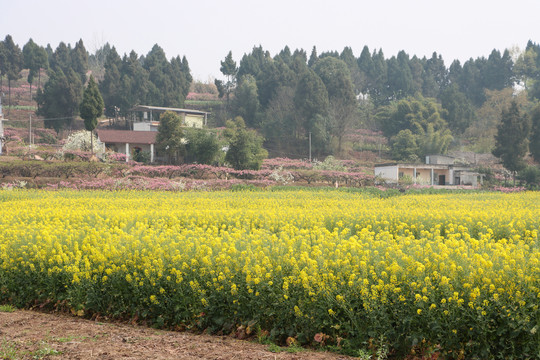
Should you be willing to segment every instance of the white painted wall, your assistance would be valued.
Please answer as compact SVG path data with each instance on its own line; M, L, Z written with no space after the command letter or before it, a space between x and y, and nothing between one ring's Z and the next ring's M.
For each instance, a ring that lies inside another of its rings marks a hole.
M136 131L151 131L151 123L149 122L135 122L137 123L133 123L133 130Z
M188 127L203 128L204 124L204 117L199 115L196 115L186 114L184 120L185 126Z
M396 165L392 165L388 166L381 166L375 167L375 174L376 178L378 176L388 181L392 181L397 182L398 180L398 166Z

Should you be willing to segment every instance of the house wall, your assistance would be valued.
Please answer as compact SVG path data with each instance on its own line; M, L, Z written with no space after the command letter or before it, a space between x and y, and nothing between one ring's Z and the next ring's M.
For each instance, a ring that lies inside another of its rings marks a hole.
M426 158L426 164L437 165L450 165L454 164L454 158L452 157L447 156L443 155L427 155Z
M379 167L375 167L375 175L376 177L380 177L388 181L395 182L397 182L398 178L398 167L396 166L381 166Z
M417 167L400 167L398 173L399 177L406 176L411 178L413 182L418 184L439 185L447 185L452 183L451 173L449 169L435 169L431 167L419 166ZM444 176L444 184L439 183L441 175ZM433 176L433 182L432 179L432 174Z
M186 114L184 118L184 123L186 127L188 127L203 128L204 122L204 117L199 115L194 115Z
M124 143L107 143L106 145L106 149L111 150L117 152L117 153L126 154L126 144ZM129 147L130 156L131 158L136 148L140 148L142 152L150 152L152 147L148 144L131 144L130 142Z
M434 180L433 184L436 185L447 185L452 183L451 175L449 169L434 169ZM439 183L441 174L443 177L444 175L444 183Z
M158 131L158 127L155 122L134 122L133 125L133 131Z
M133 124L133 130L136 131L151 131L151 123L149 122L136 122L134 123Z
M477 176L476 174L462 173L460 173L460 185L471 185L476 187L478 185Z

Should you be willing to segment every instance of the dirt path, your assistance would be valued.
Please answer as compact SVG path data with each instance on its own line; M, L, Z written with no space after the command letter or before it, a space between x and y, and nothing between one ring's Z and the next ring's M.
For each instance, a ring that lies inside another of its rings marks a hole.
M330 353L306 351L290 353L278 348L223 336L214 336L156 330L148 328L121 324L96 322L60 314L50 314L18 310L14 312L0 312L0 359L189 359L218 359L222 360L243 359L309 359L322 360L353 359L348 357ZM271 352L270 349L283 351Z

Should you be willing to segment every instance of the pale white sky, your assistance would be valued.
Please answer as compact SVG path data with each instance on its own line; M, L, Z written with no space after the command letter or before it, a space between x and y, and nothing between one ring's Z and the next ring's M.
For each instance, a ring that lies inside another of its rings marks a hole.
M292 49L303 48L309 54L315 45L319 53L332 50L342 51L345 46L350 46L357 58L365 44L372 50L382 48L387 58L404 49L410 56L429 57L435 51L442 55L447 67L455 58L463 62L471 57L486 56L495 48L501 50L515 46L524 48L528 40L540 43L540 25L537 18L540 13L540 0L359 0L271 0L267 1L247 0L97 0L87 1L65 0L0 0L0 36L2 40L9 33L21 47L31 38L37 43L44 46L49 42L54 50L60 41L72 44L82 38L87 50L92 53L107 41L116 48L120 54L134 50L139 54L147 54L156 42L164 49L168 58L178 55L187 57L194 78L205 82L210 77L222 77L219 71L220 63L231 49L237 62L255 46L261 45L274 56L287 45Z

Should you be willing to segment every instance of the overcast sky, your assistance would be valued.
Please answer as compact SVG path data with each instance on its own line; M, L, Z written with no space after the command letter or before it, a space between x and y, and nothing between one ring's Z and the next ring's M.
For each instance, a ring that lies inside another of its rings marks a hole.
M287 45L292 49L303 48L309 55L314 45L319 53L332 50L342 51L345 46L350 46L357 58L366 44L372 50L381 48L387 58L404 49L410 56L429 57L435 51L443 57L447 66L456 58L463 62L472 57L487 56L494 49L502 50L516 46L523 49L529 40L540 43L540 0L368 0L325 0L189 0L94 0L90 1L62 0L0 0L0 37L10 34L21 47L31 38L37 43L44 46L49 42L54 50L61 40L72 45L82 38L87 50L92 53L108 41L121 55L134 50L139 54L147 54L156 42L163 48L168 58L178 55L187 57L194 79L205 81L212 77L221 77L219 70L221 60L231 51L237 62L255 46L261 45L274 56Z

